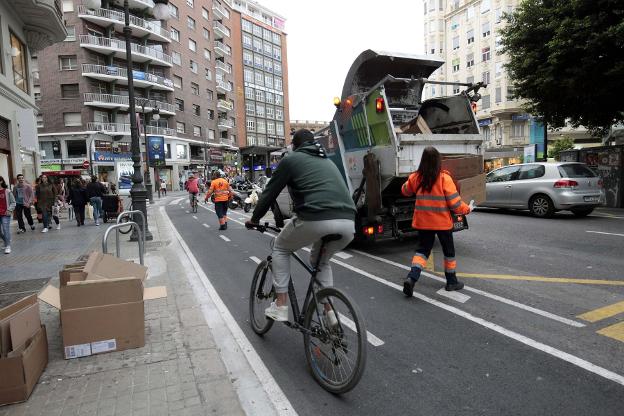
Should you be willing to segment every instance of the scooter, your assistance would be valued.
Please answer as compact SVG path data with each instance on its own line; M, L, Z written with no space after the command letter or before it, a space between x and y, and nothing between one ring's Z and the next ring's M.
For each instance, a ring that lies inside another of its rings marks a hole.
M233 195L228 204L228 208L233 209L244 206L244 200L243 198L244 196L240 191L233 189Z
M252 190L244 201L244 203L243 207L245 212L249 212L251 210L252 206L256 205L259 199L258 192L261 192L261 188L258 185L254 184L252 186Z

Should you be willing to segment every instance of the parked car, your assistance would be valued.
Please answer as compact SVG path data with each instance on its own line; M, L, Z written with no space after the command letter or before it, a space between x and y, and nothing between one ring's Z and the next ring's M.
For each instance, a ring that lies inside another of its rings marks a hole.
M569 210L575 215L581 217L589 215L595 208L603 203L605 196L600 177L591 169L582 163L542 163L538 162L503 167L490 172L486 177L486 201L478 205L485 207L507 208L528 210L537 217L550 217L556 212L562 210Z

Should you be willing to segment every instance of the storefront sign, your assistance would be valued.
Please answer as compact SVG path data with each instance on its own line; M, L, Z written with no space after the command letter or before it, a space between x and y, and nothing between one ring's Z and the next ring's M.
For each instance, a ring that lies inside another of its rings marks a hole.
M221 149L211 148L209 150L209 158L210 162L217 163L222 163L224 159L223 151Z
M41 166L41 170L44 171L61 171L62 169L61 164L42 164Z
M512 115L512 121L523 121L528 120L532 117L528 114L514 114L516 115Z
M148 148L148 154L149 166L154 167L160 167L165 165L165 151L164 136L147 136Z
M478 121L480 127L487 126L492 124L492 119L490 118L486 118L488 119L483 119Z

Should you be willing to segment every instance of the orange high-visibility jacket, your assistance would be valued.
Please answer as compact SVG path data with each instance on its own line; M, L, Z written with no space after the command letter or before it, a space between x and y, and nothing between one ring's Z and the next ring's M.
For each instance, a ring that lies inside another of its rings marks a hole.
M230 198L230 186L227 180L220 178L216 178L218 179L212 180L210 188L206 196L206 201L213 192L215 195L214 201L219 202L228 201Z
M416 195L412 225L413 229L428 230L450 230L453 224L450 213L452 211L457 214L468 214L470 210L469 206L462 201L457 189L449 172L442 170L439 175L430 192L427 193L421 188L416 191L421 181L421 176L419 172L412 173L403 185L401 189L402 194L409 197Z

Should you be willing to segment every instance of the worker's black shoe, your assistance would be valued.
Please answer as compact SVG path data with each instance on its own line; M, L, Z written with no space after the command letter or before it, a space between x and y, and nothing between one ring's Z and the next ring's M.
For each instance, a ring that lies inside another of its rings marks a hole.
M464 283L459 281L455 283L447 283L445 287L445 290L448 291L453 291L460 290L464 287Z
M409 277L405 279L403 287L403 292L406 296L411 297L413 296L413 289L415 284L414 280Z
M227 230L227 223L228 222L224 223L223 227L224 225L224 230Z
M220 225L219 230L224 230L226 229L226 225L225 224L221 224L223 225Z

